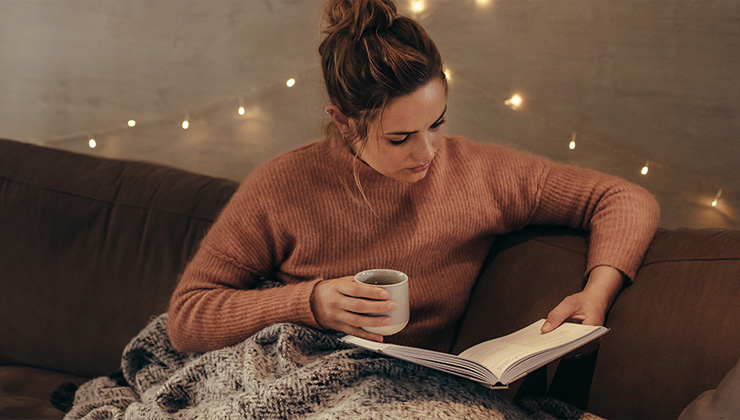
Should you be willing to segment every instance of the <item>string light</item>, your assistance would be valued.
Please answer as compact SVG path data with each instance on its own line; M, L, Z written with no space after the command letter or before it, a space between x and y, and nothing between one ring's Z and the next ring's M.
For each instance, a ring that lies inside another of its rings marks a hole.
M517 110L523 106L523 99L521 95L517 93L504 101L505 105L513 110ZM575 150L578 135L577 131L573 131L571 139L568 146L570 150ZM716 208L719 204L723 192L721 188L711 202L711 206ZM242 116L246 115L246 109L244 105L244 99L240 97L239 102L238 114ZM182 122L182 128L186 130L190 127L190 114L187 114ZM88 145L91 150L97 148L97 142L92 136L88 136ZM648 175L650 163L649 161L644 164L640 171L643 176ZM290 78L285 82L287 87L291 87L295 86L296 82L295 78ZM448 68L444 68L443 71L448 81L452 78L452 74ZM135 127L137 122L133 119L129 119L127 123L129 127ZM416 2L420 4L423 6L423 2Z
M713 208L714 207L717 207L718 203L722 193L722 189L720 189L714 199L711 204Z
M424 2L421 0L413 0L411 4L411 8L414 13L419 13L423 11L424 11L425 7Z
M522 97L518 94L514 94L511 98L508 99L504 102L506 106L510 107L512 109L516 110L520 108L523 102L523 101Z

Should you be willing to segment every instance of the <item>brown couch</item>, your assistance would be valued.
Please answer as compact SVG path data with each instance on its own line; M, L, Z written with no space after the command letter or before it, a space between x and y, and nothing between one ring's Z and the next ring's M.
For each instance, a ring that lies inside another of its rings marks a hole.
M63 382L77 383L118 370L123 346L155 315L164 312L178 276L212 222L237 187L237 183L153 164L100 158L0 139L0 414L0 418L61 418L64 414L49 403L52 392ZM659 230L634 283L625 289L612 309L606 325L613 330L605 336L599 350L586 357L556 362L518 382L507 392L511 396L549 394L610 418L674 418L702 392L714 388L740 357L740 230ZM501 237L495 242L475 290L453 350L459 350L481 340L508 333L544 316L562 297L581 288L587 237L572 229L533 227Z

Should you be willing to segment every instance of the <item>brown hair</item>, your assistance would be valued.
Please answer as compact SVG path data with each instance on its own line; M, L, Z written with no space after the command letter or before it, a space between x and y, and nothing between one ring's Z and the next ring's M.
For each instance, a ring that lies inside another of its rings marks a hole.
M440 54L436 46L418 22L411 18L399 15L395 3L391 0L330 0L325 3L324 16L327 26L324 30L326 36L319 46L325 83L330 101L339 108L344 115L357 121L355 133L344 141L349 145L358 144L358 154L365 146L369 123L381 117L386 106L394 99L414 92L435 78L440 78L447 86ZM329 123L326 132L338 139L342 138L334 124Z

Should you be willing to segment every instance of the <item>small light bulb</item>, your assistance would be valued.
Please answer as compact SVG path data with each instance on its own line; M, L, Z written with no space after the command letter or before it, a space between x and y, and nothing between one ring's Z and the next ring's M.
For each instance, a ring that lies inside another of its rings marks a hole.
M451 78L451 72L447 69L445 68L443 71L444 74L447 81L449 82Z
M569 145L569 149L572 150L574 150L576 147L576 143L575 141L571 141Z
M127 124L128 124L129 127L134 127L136 124L135 120L131 119L132 120L129 120Z
M711 204L714 207L716 207L718 204L720 198L722 194L722 189L720 189L714 199Z
M648 165L646 162L645 166L642 167L641 172L642 175L647 175L647 174L649 170Z
M518 94L515 94L510 98L505 101L505 105L506 105L515 110L519 108L522 105L523 101L522 97Z
M238 114L242 116L245 115L246 111L244 105L244 99L240 97L239 102Z
M189 123L188 119L185 119L182 123L182 128L186 130L189 128Z
M90 148L93 149L97 146L97 144L94 138L90 138L88 143Z
M292 87L296 84L296 80L292 78L286 82L286 84L288 87Z
M413 0L412 3L411 7L413 12L417 13L422 12L425 8L424 2L421 0Z

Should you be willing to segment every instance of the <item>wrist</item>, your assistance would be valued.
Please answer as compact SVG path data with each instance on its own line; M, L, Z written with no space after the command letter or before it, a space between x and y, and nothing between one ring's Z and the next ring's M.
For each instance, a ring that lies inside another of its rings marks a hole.
M591 297L594 303L598 303L604 306L604 310L609 308L621 290L626 280L626 276L618 270L612 267L603 265L592 268L588 280L583 292Z
M314 323L313 327L322 330L328 330L323 324L321 319L322 317L320 310L321 309L318 295L321 291L319 290L324 284L326 280L323 279L316 281L309 296L309 306Z

